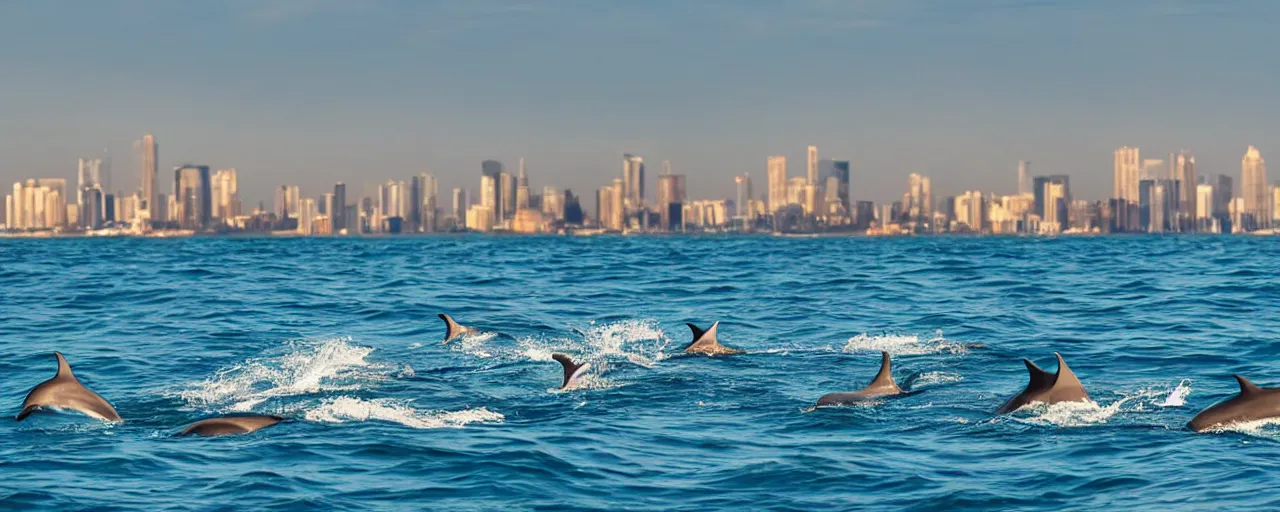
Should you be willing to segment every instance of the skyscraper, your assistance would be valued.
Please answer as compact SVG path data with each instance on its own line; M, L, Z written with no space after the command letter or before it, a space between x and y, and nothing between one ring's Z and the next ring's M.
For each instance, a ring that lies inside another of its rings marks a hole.
M775 213L783 208L787 205L787 189L788 185L787 180L786 157L780 155L767 157L767 176L768 188L767 192L768 206L769 213Z
M486 206L490 207L489 213L494 217L494 224L501 219L499 206L500 202L500 177L503 172L504 168L501 162L494 160L485 160L481 162L482 172L482 176L488 176L492 178L493 182L493 187L487 191L492 197L487 198L483 196L486 192L482 181L480 191L482 195L480 199L481 206Z
M1018 165L1018 195L1023 196L1033 195L1032 188L1032 184L1030 172L1030 166L1031 162L1024 160L1019 160Z
M510 219L514 216L516 203L516 181L515 177L508 173L504 172L499 175L498 185L500 188L499 201L499 208L501 212L499 219L502 220Z
M658 177L657 200L661 229L667 230L671 229L671 215L672 205L683 205L686 199L685 194L685 176L681 174L663 174Z
M158 190L156 186L156 179L158 175L158 146L152 134L145 134L141 140L135 142L135 151L140 166L141 178L141 200L139 205L140 217L148 221L161 221L166 220L154 214L156 206Z
M332 234L341 234L342 229L348 229L348 218L346 204L346 187L344 182L337 182L334 186L334 203L337 211L330 213Z
M807 149L807 165L806 170L807 184L815 186L819 184L818 155L817 147L810 145Z
M515 209L517 210L530 208L530 190L523 156L519 161L519 168L516 186Z
M643 158L629 154L624 154L622 180L623 188L622 192L625 210L629 211L643 207L644 203L644 167Z
M408 211L408 230L412 232L435 232L436 207L437 203L436 199L438 186L436 178L432 175L424 173L412 177L409 189L409 199L405 205Z
M1170 154L1169 162L1170 170L1170 178L1179 182L1179 191L1177 199L1177 216L1185 222L1195 218L1197 211L1197 179L1195 157L1186 149Z
M173 197L176 208L176 217L182 229L202 230L210 226L212 198L209 166L184 165L176 168Z
M745 173L734 178L736 189L735 216L739 218L744 218L748 217L749 207L749 202L752 198L752 186L749 173Z
M1227 175L1219 174L1216 181L1215 188L1214 216L1221 218L1227 218L1229 215L1229 207L1232 200L1235 197L1233 179Z
M829 161L827 172L827 177L836 177L838 189L835 195L846 213L848 215L852 207L850 196L850 166L849 161Z
M1242 219L1245 223L1244 229L1249 230L1262 229L1270 226L1270 203L1265 162L1258 149L1250 145L1242 159L1241 194L1243 201Z
M229 224L232 219L241 214L241 205L238 196L238 181L236 169L220 169L213 174L211 187L213 199L212 216L225 224Z
M1138 182L1141 178L1140 165L1140 153L1138 148L1132 147L1121 147L1114 152L1114 168L1113 172L1114 190L1113 194L1114 198L1123 199L1132 203L1139 202ZM1036 189L1036 195L1042 192Z
M78 185L76 191L76 204L79 224L81 227L94 228L100 227L103 215L101 170L102 164L102 159L82 159L78 163ZM87 196L96 191L97 200L89 204ZM90 207L98 210L91 212Z
M480 181L480 200L481 212L486 213L491 217L488 224L491 226L498 210L497 181L498 177L493 175L483 174ZM472 221L468 220L468 227L472 227Z
M932 207L931 180L916 173L911 173L908 178L908 188L906 196L907 202L906 207L908 215L913 221L929 221L932 216Z
M452 213L456 224L461 224L465 223L465 216L468 208L466 191L462 188L454 188L452 194Z

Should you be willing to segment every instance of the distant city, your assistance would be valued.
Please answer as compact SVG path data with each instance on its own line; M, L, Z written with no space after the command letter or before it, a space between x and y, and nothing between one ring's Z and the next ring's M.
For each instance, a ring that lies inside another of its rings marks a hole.
M184 236L200 234L256 233L309 236L459 232L558 233L565 234L766 232L770 233L891 235L955 233L1000 234L1175 233L1275 233L1280 225L1280 187L1268 184L1264 158L1250 145L1242 158L1239 194L1230 175L1197 175L1195 157L1186 149L1161 158L1142 158L1138 147L1121 147L1114 152L1113 196L1103 201L1073 198L1068 175L1033 176L1031 161L1016 162L1016 194L1002 195L974 190L942 198L933 197L930 177L910 174L902 199L881 203L851 198L851 168L848 160L819 159L818 147L808 146L805 174L790 177L786 156L766 156L764 194L757 195L750 173L735 176L736 198L689 199L683 174L673 173L669 162L662 162L655 197L645 194L646 165L641 155L621 154L621 171L594 191L594 209L588 213L572 190L546 186L535 192L521 158L514 174L499 160L480 161L477 189L453 188L447 210L440 207L437 178L426 173L378 185L374 196L349 197L342 181L319 197L302 197L298 186L285 184L274 189L274 203L246 210L239 199L236 168L212 170L206 165L185 165L174 168L172 187L160 187L157 139L148 133L134 144L139 186L128 192L105 190L103 177L108 167L101 158L79 159L75 187L69 189L66 178L34 178L14 183L0 223L5 236Z

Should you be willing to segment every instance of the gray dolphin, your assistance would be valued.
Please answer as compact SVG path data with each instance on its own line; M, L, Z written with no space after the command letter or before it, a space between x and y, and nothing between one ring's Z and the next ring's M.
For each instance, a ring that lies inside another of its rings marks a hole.
M703 354L711 356L716 355L723 355L742 354L746 351L726 347L720 344L716 337L716 333L719 323L717 320L709 329L703 330L691 323L685 324L691 329L694 339L684 350L685 353L698 354Z
M903 390L896 385L891 373L891 359L888 352L882 350L882 362L879 372L870 384L858 391L852 392L838 392L825 394L817 401L817 406L849 405L861 402L865 402L880 397L904 394Z
M77 380L63 355L55 351L58 367L54 377L35 386L24 399L21 410L16 418L20 422L33 412L45 407L75 410L98 419L116 422L123 421L115 409L103 398L85 387Z
M1057 374L1051 374L1041 369L1028 359L1023 359L1030 374L1030 381L1024 390L1007 401L996 413L1001 414L1012 412L1032 402L1042 402L1048 404L1063 402L1081 402L1090 400L1088 395L1081 383L1059 354L1054 353L1058 363L1058 370Z
M1238 395L1209 407L1195 416L1187 425L1191 430L1199 432L1219 426L1224 426L1232 423L1252 421L1280 417L1280 389L1263 389L1255 385L1242 376L1234 375L1240 386L1240 391Z
M447 344L456 337L466 334L475 333L475 329L459 324L451 317L449 315L441 313L437 316L445 322L446 330L445 337L442 343Z
M200 436L217 436L249 433L281 422L284 418L272 415L256 415L254 416L231 416L210 418L192 423L176 435L181 436L195 435Z
M553 360L559 362L563 367L563 380L560 389L569 389L572 384L583 375L584 371L590 366L589 363L577 364L568 356L564 354L557 353L552 355Z

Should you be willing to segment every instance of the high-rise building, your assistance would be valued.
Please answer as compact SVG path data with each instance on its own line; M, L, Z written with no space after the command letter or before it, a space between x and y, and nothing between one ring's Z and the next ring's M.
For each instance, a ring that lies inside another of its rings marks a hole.
M1229 209L1231 201L1235 197L1233 178L1227 175L1219 174L1216 181L1215 188L1215 208L1214 212L1215 216L1224 218L1229 215Z
M787 204L787 172L786 157L780 155L767 157L767 176L768 188L767 192L768 204L768 209L770 213L775 213L784 208Z
M156 181L158 174L158 146L153 135L145 134L141 140L135 142L134 148L140 167L141 178L139 211L145 225L148 221L162 221L167 219L163 216L156 215L157 203L159 190L156 186Z
M531 192L529 187L524 158L519 159L519 168L516 186L515 209L517 210L530 208Z
M82 159L78 163L78 185L76 191L77 224L81 227L95 229L101 227L104 211L101 172L103 160L99 159ZM98 200L89 204L85 196L95 192ZM91 212L91 208L97 210Z
M1242 219L1244 223L1242 229L1247 231L1266 228L1270 225L1270 201L1265 162L1258 149L1253 146L1249 146L1242 160L1241 193L1243 204Z
M807 161L806 172L807 184L816 186L819 184L818 153L817 147L810 145L807 149Z
M224 224L232 224L235 217L241 215L241 205L238 195L238 181L236 168L221 169L213 173L211 191L213 198L212 217Z
M1212 232L1215 218L1215 213L1219 207L1216 204L1217 195L1212 184L1200 184L1196 186L1196 202L1195 223L1196 231L1205 232Z
M1141 178L1139 148L1126 146L1116 150L1114 156L1114 198L1123 199L1134 204L1139 201L1138 185ZM1042 191L1036 190L1037 195Z
M1195 157L1187 149L1170 154L1169 162L1170 170L1170 178L1179 182L1179 189L1177 211L1178 217L1189 220L1196 218L1197 208L1196 204L1197 198L1197 179Z
M13 186L13 194L6 198L7 209L6 220L8 227L12 229L32 229L36 230L66 228L68 209L66 179L41 178L15 182Z
M672 225L670 214L673 205L682 205L686 202L685 174L669 174L669 168L665 174L658 176L657 201L661 229L670 230Z
M318 214L327 216L330 220L331 223L337 209L338 209L335 200L335 195L331 192L322 193L321 201L317 204Z
M212 201L212 196L209 166L184 165L176 168L173 197L176 209L176 217L181 229L203 230L210 226Z
M500 188L499 200L500 220L507 220L514 216L516 201L515 193L516 191L516 181L515 177L508 173L504 172L499 175L498 185Z
M274 212L280 219L289 218L297 218L299 206L298 202L300 198L300 190L298 186L282 185L276 189L274 203Z
M734 178L736 187L735 217L740 218L746 218L748 215L749 202L752 198L752 184L750 178L749 173L745 173Z
M547 186L542 190L541 203L541 210L545 219L551 222L561 221L564 217L564 197L555 187Z
M933 206L932 208L931 179L912 172L908 178L908 189L905 196L907 213L912 221L928 221L932 216Z
M486 160L481 163L482 171L482 176L488 176L492 178L494 187L487 192L493 196L489 198L482 197L485 192L482 180L480 206L490 206L489 212L496 220L500 220L500 177L503 172L504 168L501 162L494 160Z
M311 198L304 198L299 201L297 232L302 235L315 235L314 222L318 214L316 210L316 201Z
M409 189L409 198L406 204L408 216L408 230L414 232L435 232L435 227L437 192L438 186L436 178L429 174L421 173L412 178Z
M980 232L984 230L986 226L986 214L985 201L980 191L968 191L963 194L955 198L955 202L954 213L956 222L962 224L973 231Z
M837 189L834 197L838 198L841 206L846 213L851 212L852 206L850 196L850 165L848 161L824 160L822 166L825 167L825 177L835 177ZM829 191L827 195L831 195Z
M1045 198L1046 184L1057 184L1061 185L1065 203L1069 205L1072 199L1071 191L1069 183L1069 176L1065 175L1051 175L1049 176L1040 176L1033 178L1034 192L1034 207L1033 212L1041 217L1042 221L1048 216L1047 209L1053 204ZM1059 216L1064 222L1066 221L1065 214Z
M1042 230L1046 229L1051 232L1059 232L1064 229L1068 221L1067 212L1069 201L1065 184L1058 181L1046 181L1044 185L1043 197L1044 205L1044 213L1041 224Z
M1018 165L1018 195L1026 196L1033 195L1032 188L1032 184L1030 172L1030 168L1031 162L1024 160L1019 160Z
M483 210L477 210L477 215L481 212L486 212L493 217L489 221L488 226L493 225L498 213L498 196L497 191L498 175L482 174L480 182L480 206ZM468 227L473 229L471 221L469 217L468 222ZM471 210L469 207L468 211L471 216Z
M624 205L625 210L629 212L644 207L644 165L642 157L629 154L623 154L623 171L622 176Z
M452 194L452 213L456 223L465 223L465 216L468 208L466 191L462 188L454 188Z
M331 219L331 226L332 234L341 234L343 230L354 230L350 223L350 219L347 214L346 193L346 187L344 182L337 182L334 186L334 203L337 211L330 213Z

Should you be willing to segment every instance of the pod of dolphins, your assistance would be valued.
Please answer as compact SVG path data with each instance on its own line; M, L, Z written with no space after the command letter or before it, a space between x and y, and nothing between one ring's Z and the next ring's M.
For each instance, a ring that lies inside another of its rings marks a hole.
M79 383L63 354L56 352L57 372L53 377L35 386L25 398L16 419L22 421L35 412L45 409L73 410L103 421L122 422L122 418L108 401ZM1193 431L1200 432L1243 422L1280 418L1280 388L1262 389L1241 376L1234 375L1240 386L1240 394L1201 411L1186 426ZM1059 353L1054 353L1058 366L1056 374L1047 372L1028 359L1023 359L1030 375L1028 385L997 410L995 414L1006 414L1032 403L1086 402L1090 400L1082 384ZM817 407L849 405L909 394L897 385L892 376L890 355L882 350L880 370L867 386L857 391L829 393L819 397ZM272 415L233 415L208 418L186 426L176 436L217 436L249 433L283 422L284 417ZM689 322L693 340L683 349L684 353L711 356L743 354L743 350L723 346L717 338L718 321L705 330ZM563 366L561 389L569 389L584 375L590 364L577 364L568 355L556 353L551 357ZM481 331L459 324L447 314L439 314L446 327L444 345L463 335Z

